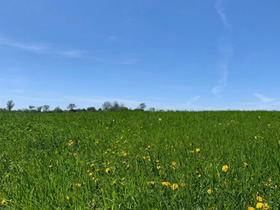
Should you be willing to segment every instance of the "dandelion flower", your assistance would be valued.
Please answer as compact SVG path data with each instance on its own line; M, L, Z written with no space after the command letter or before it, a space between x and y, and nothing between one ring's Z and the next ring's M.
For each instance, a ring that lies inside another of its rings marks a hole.
M176 166L177 163L173 161L172 164L172 166Z
M111 172L110 171L110 168L106 168L105 171L107 173Z
M268 182L265 182L264 185L267 186L269 185Z
M183 188L185 187L185 184L181 184L180 187Z
M263 206L263 209L269 209L269 206L266 202Z
M222 171L227 172L229 168L228 165L224 165L222 168Z
M213 192L213 190L212 189L208 189L207 192L208 194L212 194Z
M196 148L196 152L199 153L200 153L200 149L198 148Z
M257 200L258 202L262 202L263 200L261 196L257 196Z
M173 189L171 190L175 190L179 188L178 184L174 183L171 188Z
M52 168L54 166L50 165L49 164L49 168Z
M131 167L130 166L129 163L126 167L127 169Z
M91 176L92 178L93 174L92 171L91 173L90 171L89 176Z
M161 168L161 166L157 166L157 169L160 170Z
M81 184L80 183L76 183L77 188L78 187L81 187Z
M159 163L161 161L157 160L156 159L156 163Z
M93 162L90 166L90 167L94 167L94 163Z
M170 184L170 182L162 182L162 185L165 186L169 186Z
M6 202L6 200L2 200L1 203L1 205L4 205Z
M248 163L244 162L244 166L247 167L248 167Z
M254 210L256 209L252 207L248 207L248 210Z
M258 204L257 202L256 208L263 208L264 204L259 202Z
M270 178L269 177L268 182L271 182L273 180Z
M66 200L69 200L70 199L68 195L66 196Z

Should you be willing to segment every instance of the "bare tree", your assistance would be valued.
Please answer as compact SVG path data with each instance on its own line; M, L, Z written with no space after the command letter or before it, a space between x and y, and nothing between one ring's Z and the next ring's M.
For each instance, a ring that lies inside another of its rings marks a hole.
M12 100L9 100L7 103L7 110L10 111L11 111L15 104L14 104Z
M103 106L103 110L109 110L113 107L111 103L112 102L107 101L105 102L104 102Z
M69 104L67 108L68 109L71 111L75 110L73 109L77 107L76 106L75 104Z
M44 105L43 108L44 111L46 112L50 110L50 106L48 105Z

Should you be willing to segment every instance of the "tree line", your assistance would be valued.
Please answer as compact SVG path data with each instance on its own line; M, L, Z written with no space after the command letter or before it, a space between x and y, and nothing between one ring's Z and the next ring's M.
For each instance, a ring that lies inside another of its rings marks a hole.
M112 102L107 101L103 103L102 108L96 109L94 106L86 108L77 108L77 104L71 103L68 105L66 110L61 109L59 106L55 107L52 111L49 105L35 106L31 105L30 104L28 108L23 109L13 110L15 103L11 100L9 100L6 105L6 108L0 108L1 113L2 112L7 112L5 111L12 112L10 111L19 112L67 112L65 111L74 112L86 112L107 111L132 111L130 110L139 111L145 111L146 107L146 103L140 103L138 107L134 109L131 109L116 101L112 103ZM155 108L151 108L147 111L156 111ZM162 111L164 110L159 110Z

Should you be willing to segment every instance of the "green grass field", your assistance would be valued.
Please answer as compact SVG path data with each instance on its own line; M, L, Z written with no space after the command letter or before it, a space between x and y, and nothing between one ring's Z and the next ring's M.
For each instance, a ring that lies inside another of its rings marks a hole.
M112 112L76 113L0 113L0 208L15 209L180 209L247 209L251 207L257 207L276 209L280 209L280 193L278 184L280 180L280 112L263 112L252 112Z

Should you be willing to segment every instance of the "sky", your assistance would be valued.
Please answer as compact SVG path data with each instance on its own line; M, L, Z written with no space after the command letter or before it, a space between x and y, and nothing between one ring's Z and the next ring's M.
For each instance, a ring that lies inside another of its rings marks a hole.
M81 1L71 0L10 0L0 2L0 107L5 108L8 100L13 100L15 104L14 109L28 108L29 105L38 106L48 104L52 109L58 106L64 110L72 102L79 108L95 107L100 108L105 101L116 101L134 109L142 102L146 104L148 109L152 107L167 110L280 110L280 12L280 0L261 1L251 0L127 0L85 0Z

